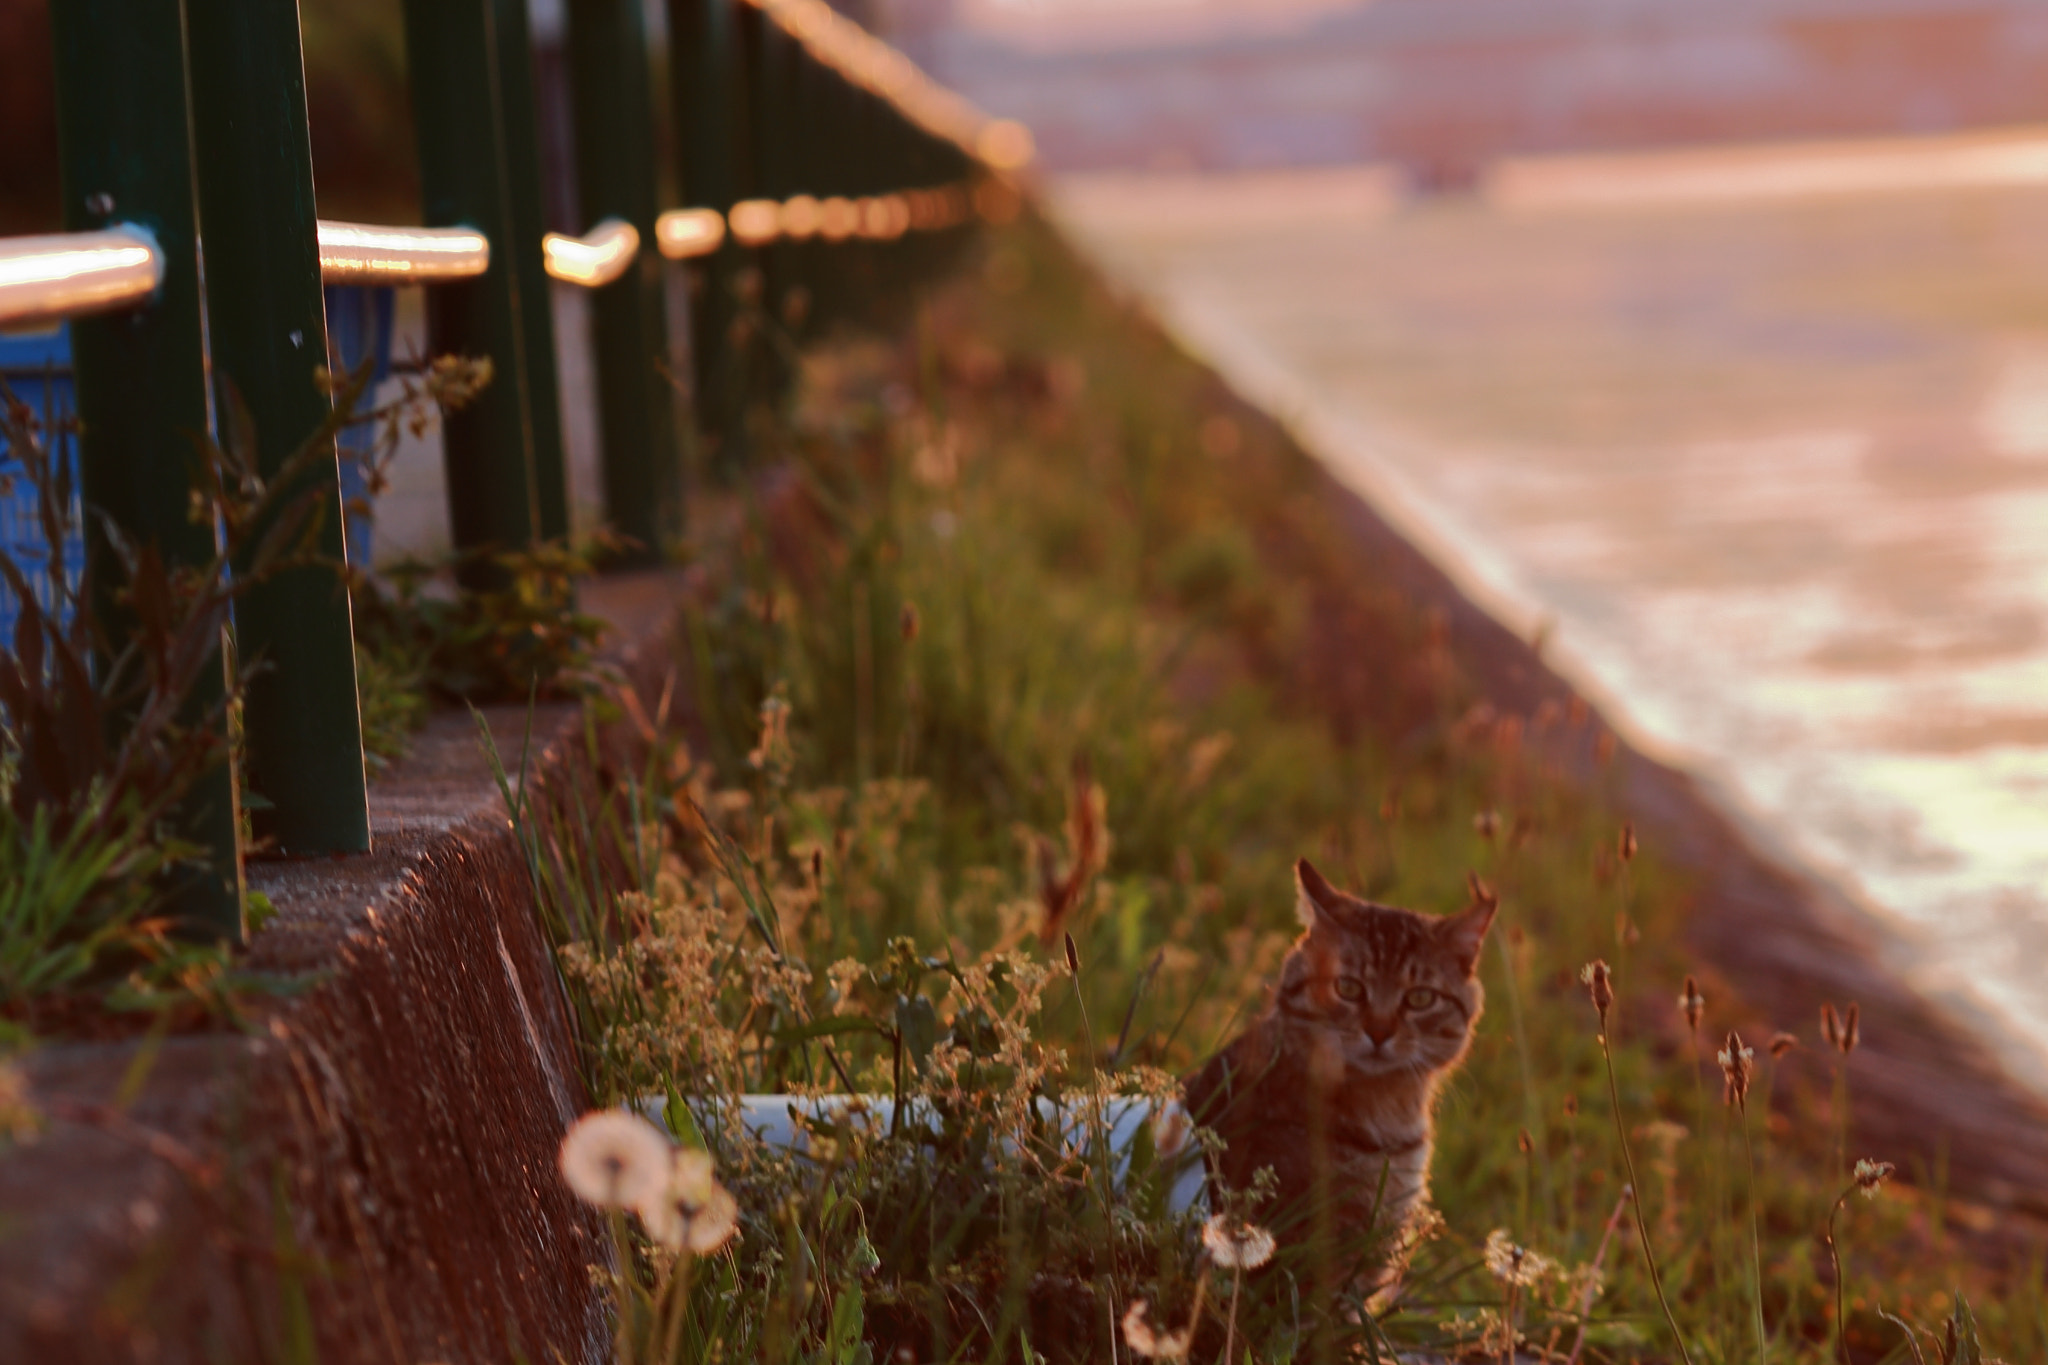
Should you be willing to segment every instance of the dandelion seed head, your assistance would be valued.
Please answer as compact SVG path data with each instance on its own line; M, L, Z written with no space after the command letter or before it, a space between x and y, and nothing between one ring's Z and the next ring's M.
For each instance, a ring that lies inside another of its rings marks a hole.
M1857 1161L1853 1170L1853 1176L1856 1186L1866 1198L1875 1198L1878 1190L1891 1176L1896 1169L1893 1163L1864 1158Z
M1494 1229L1487 1237L1483 1251L1484 1262L1490 1274L1503 1283L1514 1287L1527 1287L1535 1284L1551 1272L1551 1263L1548 1258L1514 1243L1505 1229Z
M671 1143L657 1128L637 1115L618 1109L590 1112L578 1120L563 1138L557 1158L565 1181L579 1198L598 1207L634 1207L659 1194L669 1180Z
M707 1151L691 1148L679 1148L674 1152L669 1178L669 1189L681 1197L700 1201L709 1197L716 1186L713 1160Z
M1275 1249L1275 1239L1268 1230L1250 1223L1216 1214L1204 1222L1201 1234L1202 1240L1215 1264L1224 1269L1249 1270L1261 1267L1271 1259Z
M1133 1301L1122 1320L1122 1330L1127 1344L1133 1353L1146 1358L1167 1359L1185 1359L1191 1345L1192 1327L1179 1332L1162 1332L1154 1330L1148 1319L1149 1306L1147 1300L1141 1298Z
M652 1239L671 1250L705 1256L723 1246L737 1230L737 1201L716 1179L710 1154L694 1149L677 1150L666 1183L652 1196L635 1206Z

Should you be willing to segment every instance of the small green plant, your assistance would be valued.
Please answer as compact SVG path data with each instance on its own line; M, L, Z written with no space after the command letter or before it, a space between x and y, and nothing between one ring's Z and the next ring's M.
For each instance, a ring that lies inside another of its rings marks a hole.
M76 431L69 419L42 420L0 383L0 434L33 496L43 563L21 564L0 545L0 584L19 608L15 634L0 647L0 986L0 1029L31 1033L81 1009L227 1004L230 948L184 941L166 910L167 888L181 877L227 875L207 865L211 853L177 836L174 814L204 776L229 761L241 677L264 660L237 659L238 677L223 689L222 647L239 597L285 570L316 563L340 573L318 550L337 433L361 421L380 431L370 463L373 486L379 484L402 427L468 402L490 380L489 364L442 357L394 403L366 409L369 366L352 375L315 374L333 401L329 416L269 475L260 470L249 416L230 389L221 438L193 436L191 520L214 529L218 550L205 564L168 565L156 544L137 544L104 527L118 581L111 589L65 572L62 546L80 531L78 495L68 462L51 458L49 439ZM383 657L368 661L372 687L366 720L373 752L392 753L421 712L416 685ZM103 634L95 603L112 602L126 631L118 643Z
M359 652L367 661L365 715L378 717L380 735L420 723L430 698L445 703L522 701L535 694L548 699L589 693L610 678L595 656L605 623L576 608L575 583L590 573L609 541L601 538L586 550L551 541L515 551L461 557L443 564L408 562L387 568L378 579L359 578L354 598ZM444 587L462 562L487 561L496 571L497 586L450 592Z
M121 581L112 593L128 632L118 645L101 634L92 608L98 585L66 574L61 548L76 531L77 504L68 466L50 457L44 425L0 383L0 431L32 492L46 556L39 572L53 603L46 608L24 566L0 546L0 578L19 611L14 639L0 643L0 711L8 722L0 743L0 1023L32 1032L58 998L82 991L94 994L128 974L144 998L159 984L218 975L220 954L178 943L162 910L166 883L181 871L203 867L208 854L172 833L171 816L202 776L227 760L227 718L234 692L196 709L191 701L209 674L217 676L233 602L251 587L315 556L323 491L317 471L360 388L347 389L335 414L267 479L257 470L254 443L245 415L229 421L227 442L195 439L192 518L223 527L222 547L208 564L167 565L155 544L132 544L109 531Z

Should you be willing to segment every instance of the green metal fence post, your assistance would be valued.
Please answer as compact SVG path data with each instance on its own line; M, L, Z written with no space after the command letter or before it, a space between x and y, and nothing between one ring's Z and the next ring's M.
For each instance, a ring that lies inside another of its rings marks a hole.
M273 477L327 419L332 405L314 377L328 359L297 0L186 0L195 156L207 271L208 339L226 433L226 405L239 399L254 426L257 468ZM345 542L336 450L330 438L301 482L319 490L319 551L333 563L292 568L250 589L237 606L237 651L246 679L243 716L250 788L264 800L252 805L251 826L284 854L367 852L370 840L349 597L342 565Z
M193 437L207 428L207 410L194 194L191 179L182 5L176 0L63 0L51 12L66 229L88 230L128 221L150 229L164 258L163 286L152 305L128 312L80 319L71 324L78 412L84 426L78 449L96 615L115 647L125 634L118 602L119 565L100 517L135 545L154 542L171 565L205 565L215 557L213 530L188 518ZM225 763L201 779L175 819L179 834L211 852L215 869L171 888L171 912L188 931L236 941L242 934L242 879L238 843L239 813L233 767ZM227 663L224 648L219 663L208 665L185 714L187 721L222 725Z
M743 195L739 177L741 142L737 119L741 107L734 0L668 0L671 47L670 75L679 183L684 206L728 211ZM715 466L729 469L737 463L744 437L743 366L732 338L739 315L735 293L747 253L728 236L718 251L691 266L690 302L693 409Z
M847 94L849 107L846 139L843 146L849 195L868 197L886 189L886 179L877 167L882 122L886 115L879 99L863 88L849 86ZM879 245L857 235L844 245L840 264L850 284L850 307L853 318L859 325L873 327L882 292Z
M493 0L404 0L407 55L420 166L424 220L428 226L469 226L491 242L489 269L478 278L435 286L427 291L430 350L490 358L494 379L475 402L445 421L444 440L452 539L459 552L518 549L542 536L540 477L534 439L530 346L525 327L508 143L504 133L501 68ZM488 587L502 582L503 575L483 559L470 559L460 571L465 587Z
M785 83L789 134L786 149L792 193L802 193L821 200L827 192L819 172L822 159L819 151L824 132L820 115L820 82L824 75L814 56L801 43L791 40L786 43ZM791 261L791 290L802 290L801 317L792 319L791 330L800 344L818 335L827 314L825 248L815 235L807 240L790 243L787 253Z
M792 155L792 41L782 27L752 5L742 13L744 50L749 71L750 115L754 193L770 200L785 201L799 191ZM793 243L778 239L758 252L762 282L762 306L769 335L759 339L758 397L772 407L779 407L795 379L794 341L790 303L796 280L797 259Z
M801 156L806 191L821 200L849 192L844 168L850 91L843 78L806 50L799 69L797 86L801 93ZM813 335L823 335L848 315L846 282L843 272L846 244L818 238L809 245L812 296L809 330Z
M569 0L567 16L580 204L585 229L610 216L628 220L641 235L641 252L625 276L593 293L592 314L606 514L611 526L639 544L627 562L658 563L665 539L681 530L681 468L673 420L674 406L663 369L668 359L663 260L655 246L655 222L659 209L653 141L654 117L644 12L639 0Z
M504 142L510 194L512 236L505 244L518 277L522 330L526 344L529 397L540 535L547 539L567 537L571 530L561 400L557 373L550 278L546 270L543 240L547 230L539 124L535 101L531 28L526 0L495 0L496 35ZM501 249L493 238L493 253Z

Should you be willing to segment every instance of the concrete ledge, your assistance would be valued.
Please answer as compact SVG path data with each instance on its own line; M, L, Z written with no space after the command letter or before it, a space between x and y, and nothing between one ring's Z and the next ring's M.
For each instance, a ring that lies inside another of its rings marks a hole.
M559 1136L584 1105L570 1018L517 844L470 714L439 714L370 794L376 852L357 858L255 863L250 881L280 912L251 945L247 968L300 988L292 995L243 1003L240 1021L165 1039L47 1046L26 1062L35 1103L52 1116L39 1140L0 1159L0 1360L198 1362L293 1357L302 1339L325 1361L600 1360L609 1348L603 1304L586 1268L607 1255L601 1226L555 1175ZM591 584L583 605L615 624L613 659L637 674L640 642L662 642L678 579L653 573ZM561 790L594 790L577 706L549 705L532 715L530 778ZM529 727L524 707L486 713L499 751L515 766Z

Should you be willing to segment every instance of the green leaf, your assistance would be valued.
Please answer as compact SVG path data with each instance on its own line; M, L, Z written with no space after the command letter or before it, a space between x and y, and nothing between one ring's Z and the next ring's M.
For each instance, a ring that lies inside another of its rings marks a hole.
M1955 1309L1946 1324L1941 1352L1943 1365L1984 1365L1983 1353L1974 1316L1966 1300L1959 1292Z
M939 1037L939 1022L931 1001L921 994L914 997L899 997L896 1009L896 1026L906 1051L920 1071L924 1069Z
M865 1365L871 1353L862 1338L865 1314L865 1303L863 1290L856 1283L840 1291L834 1307L829 1346L829 1359L836 1365Z
M671 1134L685 1146L700 1149L708 1148L694 1115L677 1090L671 1088L664 1104L663 1119Z

